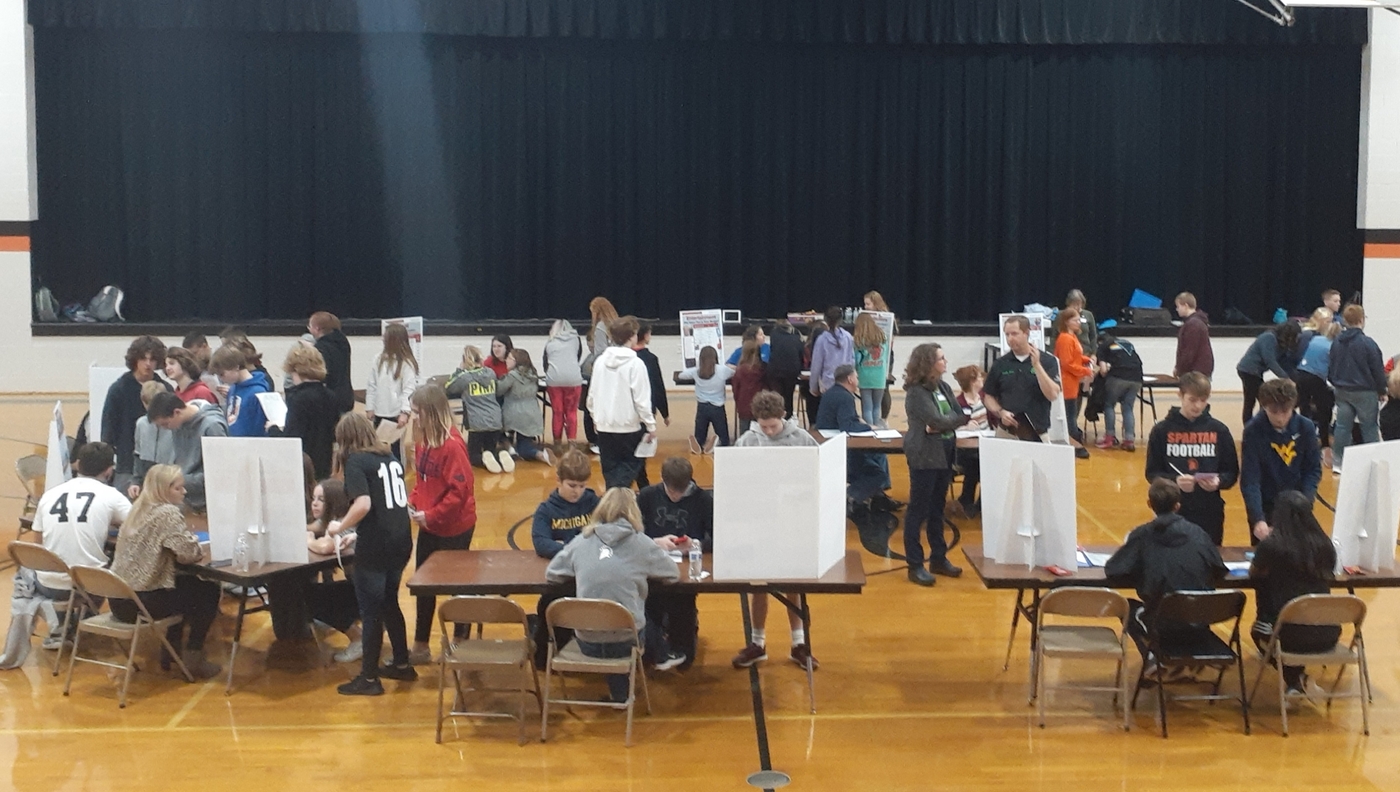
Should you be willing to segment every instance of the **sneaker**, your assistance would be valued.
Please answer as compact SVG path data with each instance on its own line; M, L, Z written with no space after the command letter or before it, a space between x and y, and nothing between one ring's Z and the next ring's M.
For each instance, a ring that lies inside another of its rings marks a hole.
M699 444L694 436L686 438L688 439L689 450L692 455L700 455L703 453L703 449Z
M934 576L921 566L919 567L910 567L907 574L909 580L917 585L928 587L932 587L936 584L936 580Z
M732 658L731 663L733 667L737 669L750 667L756 663L764 661L768 659L765 646L759 645L754 643L750 643Z
M1078 459L1087 459L1091 457L1087 448L1081 446L1075 448L1075 457Z
M1132 440L1125 440L1121 445L1122 450L1129 452L1135 452L1135 442Z
M337 692L342 695L353 696L376 696L383 695L385 691L379 679L366 677L362 674L357 676L352 680L337 687Z
M502 466L494 453L486 450L482 455L483 464L488 471L492 473L502 473Z
M811 655L810 650L807 644L798 644L793 646L790 653L790 660L799 666L805 669L809 660L813 671L819 669L819 663L815 657Z
M854 521L861 521L869 518L871 510L869 504L862 502L857 502L848 500L847 505L847 518Z
M409 663L411 666L424 665L432 664L432 659L431 650L427 648L412 649L409 656Z
M600 455L599 445L593 444L588 446L589 452L594 455Z
M940 563L930 563L930 571L934 574L955 578L959 577L963 574L963 569L949 562L946 558Z
M418 678L418 672L410 665L399 666L391 664L385 664L380 667L379 672L380 677L401 681L416 681Z
M363 643L360 641L351 641L345 649L338 651L333 654L333 660L338 663L348 663L360 661L363 655Z
M1341 475L1342 471L1342 468L1340 464L1334 464L1332 468L1332 473L1335 475Z
M1112 435L1105 434L1095 444L1096 447L1100 449L1110 449L1118 446L1118 440Z
M667 657L656 663L654 667L656 671L668 671L678 667L685 663L687 658L684 654L670 653Z
M502 452L497 455L499 464L502 472L510 473L516 469L516 463L514 458L509 454Z

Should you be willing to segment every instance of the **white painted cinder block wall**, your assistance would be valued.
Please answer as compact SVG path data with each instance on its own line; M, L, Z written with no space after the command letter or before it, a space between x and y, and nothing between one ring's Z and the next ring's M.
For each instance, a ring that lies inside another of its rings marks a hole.
M1371 10L1370 15L1370 40L1363 54L1358 204L1358 228L1374 230L1400 230L1400 16L1381 10ZM1400 273L1400 246L1368 243L1364 269L1364 302L1368 306L1367 331L1388 355L1400 352Z

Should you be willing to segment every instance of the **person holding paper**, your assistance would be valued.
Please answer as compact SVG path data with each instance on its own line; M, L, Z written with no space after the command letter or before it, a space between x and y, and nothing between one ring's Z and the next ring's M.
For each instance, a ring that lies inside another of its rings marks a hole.
M246 355L236 347L226 345L215 352L211 360L211 370L228 389L226 400L226 413L230 437L266 437L266 414L257 396L273 390L267 377L263 372L250 370Z
M625 316L609 324L609 336L612 344L598 356L594 366L587 399L588 410L593 418L598 437L601 465L605 482L609 488L630 486L637 476L638 468L646 462L636 456L638 445L644 441L651 444L656 438L656 423L652 408L650 384L645 365L633 350L639 325L635 317Z
M1050 430L1052 401L1060 397L1059 363L1054 355L1034 348L1030 341L1030 322L1024 316L1016 315L1008 318L1003 327L1009 352L996 360L988 373L984 386L984 399L989 413L997 415L1000 429L1019 439L1037 442Z
M692 464L684 457L670 457L663 462L661 469L662 482L642 489L637 496L638 507L643 519L645 533L665 551L688 551L691 542L699 542L704 549L710 549L713 533L713 499L710 491L703 489L694 481ZM647 620L653 627L648 632L647 655L658 670L668 670L673 667L688 668L696 655L698 628L698 613L695 594L656 590L649 593L646 602Z
M943 523L947 492L952 480L956 429L967 424L971 418L958 407L953 389L943 378L947 368L946 355L938 343L924 343L912 350L904 372L905 404L909 428L904 437L904 449L910 476L910 499L904 522L904 545L909 580L917 585L929 587L935 584L935 574L958 578L963 571L946 559L947 546L943 534ZM920 532L926 523L929 543L928 568L924 566L924 555Z
M150 422L172 432L174 463L182 471L185 503L198 513L205 509L205 495L202 444L203 437L228 437L228 427L222 410L215 404L200 401L184 402L174 393L164 393L154 396L146 414Z
M905 505L883 492L890 487L887 455L876 452L847 450L848 511L852 517L862 516L862 511L872 509L893 513ZM854 365L842 364L833 371L834 386L821 395L821 404L816 416L815 427L820 430L837 430L848 433L868 433L874 430L859 419L855 394L860 390Z
M1223 544L1225 503L1220 491L1231 489L1238 480L1240 468L1234 440L1228 427L1210 414L1208 401L1211 394L1211 382L1199 372L1188 372L1180 377L1179 392L1181 405L1171 409L1165 418L1153 428L1149 437L1145 475L1149 482L1162 478L1175 481L1181 493L1179 515L1203 529L1217 547Z
M268 436L301 438L303 451L311 458L316 480L327 478L331 473L335 425L339 417L334 396L323 382L327 373L322 355L316 348L298 344L290 350L283 364L283 370L291 377L292 385L285 393L285 426L280 427L270 419L267 425Z
M1296 413L1297 389L1292 380L1276 379L1263 384L1257 397L1263 413L1255 416L1245 427L1242 441L1240 487L1246 509L1252 544L1257 544L1268 532L1267 518L1274 512L1275 500L1280 492L1298 490L1311 502L1315 500L1318 485L1321 479L1321 452L1316 428L1312 422Z

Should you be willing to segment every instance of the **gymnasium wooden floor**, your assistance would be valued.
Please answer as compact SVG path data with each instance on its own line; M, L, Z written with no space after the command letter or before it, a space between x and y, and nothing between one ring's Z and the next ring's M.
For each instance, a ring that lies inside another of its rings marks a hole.
M1327 713L1306 704L1291 717L1292 737L1281 738L1275 697L1266 692L1254 714L1254 736L1244 737L1237 708L1194 702L1170 706L1171 739L1160 738L1149 698L1128 734L1122 731L1106 694L1056 693L1048 729L1038 729L1026 700L1027 643L1023 626L1010 671L1001 670L1012 605L1011 593L986 591L971 572L927 590L912 585L885 559L864 555L870 582L864 595L813 597L819 715L808 715L803 673L786 660L787 636L779 613L769 623L770 659L762 671L774 767L792 774L794 789L1123 790L1400 789L1400 647L1396 646L1400 592L1365 592L1372 611L1366 630L1375 692L1371 737L1362 736L1358 703L1344 700ZM559 718L548 743L517 746L513 722L458 722L440 746L433 743L436 672L429 666L417 684L388 682L389 694L377 699L345 699L333 689L354 670L334 665L305 673L262 669L272 632L266 615L251 616L234 696L225 698L221 681L190 685L153 671L137 675L127 709L117 709L115 688L101 668L79 667L69 699L44 667L53 655L36 649L23 669L0 673L0 752L13 790L314 789L683 790L745 789L744 776L758 768L747 674L730 669L729 658L743 643L738 606L733 596L701 597L701 650L694 669L652 675L653 716L638 716L634 748L623 749L621 715L611 712ZM1078 464L1081 542L1115 542L1147 516L1142 453L1100 452ZM477 548L504 548L506 531L552 489L552 470L524 463L512 476L479 476ZM7 464L43 440L54 397L0 398L0 460ZM692 407L678 394L678 414L663 435L662 453L682 453ZM0 477L0 525L14 525L21 504L19 484L7 473ZM1112 669L1089 664L1081 668L1050 667L1060 681L1111 680ZM232 618L227 599L209 644L224 662ZM1230 493L1228 544L1246 542L1239 495ZM1238 399L1218 398L1216 414L1238 425ZM895 494L907 493L907 468L894 461ZM64 408L69 427L84 413L79 398ZM712 477L710 459L694 458L702 485ZM974 523L964 525L964 542L981 541ZM413 604L405 589L400 599L411 624ZM1336 492L1329 473L1322 492Z

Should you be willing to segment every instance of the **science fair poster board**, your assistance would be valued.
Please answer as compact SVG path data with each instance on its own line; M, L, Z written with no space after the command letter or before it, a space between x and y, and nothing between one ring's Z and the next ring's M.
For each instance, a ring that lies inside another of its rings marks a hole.
M983 438L980 442L983 496L983 553L990 559L1003 564L1024 564L1030 567L1058 566L1071 572L1077 565L1077 507L1074 451L1072 447L997 438Z
M1338 487L1335 515L1333 525L1333 541L1337 550L1337 574L1349 567L1358 567L1367 572L1391 572L1395 567L1397 531L1400 526L1400 440L1380 443L1348 446Z
M681 351L684 369L698 365L698 351L707 346L714 347L722 364L725 360L723 329L723 311L720 309L685 310L679 313L679 322L681 334Z
M72 472L69 451L65 433L61 401L57 401L54 406L48 434L45 479L45 491L52 489L69 480Z
M416 360L419 362L420 367L424 366L422 347L424 332L424 320L422 316L381 319L381 338L390 324L400 324L405 326L408 333L410 345Z
M815 447L716 448L714 463L714 512L713 569L716 580L791 580L820 578L845 557L846 438L843 434Z
M103 410L108 392L113 384L128 370L124 367L101 366L94 362L89 366L89 415L87 429L88 441L96 441L101 439Z
M999 315L999 336L1000 352L1003 356L1010 351L1005 334L1005 324L1010 317L1020 316L1026 318L1030 324L1030 343L1037 349L1045 351L1045 330L1048 323L1044 315L1031 313L1004 313Z
M305 494L301 441L294 438L246 438L206 437L202 441L211 557L219 561L233 558L236 538L241 534L248 536L251 562L304 563L310 559L306 541Z

